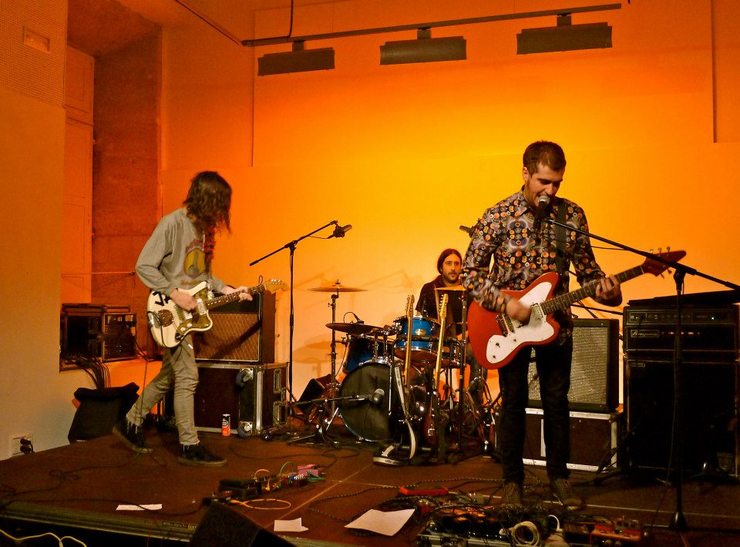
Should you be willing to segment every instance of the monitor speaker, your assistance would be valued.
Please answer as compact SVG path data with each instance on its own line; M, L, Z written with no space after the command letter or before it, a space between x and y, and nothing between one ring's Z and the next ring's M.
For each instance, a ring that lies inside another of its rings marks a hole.
M619 372L618 343L619 321L615 319L608 320L596 319L574 319L573 352L571 375L571 385L569 393L570 409L575 411L594 412L615 412L619 403ZM529 407L541 408L540 388L535 366L531 366L529 373Z
M193 534L189 543L190 547L247 547L251 546L258 547L290 547L292 543L263 528L248 518L242 511L222 503L213 502Z
M193 337L196 360L262 363L274 362L275 312L275 295L271 293L255 295L253 301L242 301L226 305L215 309L209 312L214 325L208 331L196 333Z

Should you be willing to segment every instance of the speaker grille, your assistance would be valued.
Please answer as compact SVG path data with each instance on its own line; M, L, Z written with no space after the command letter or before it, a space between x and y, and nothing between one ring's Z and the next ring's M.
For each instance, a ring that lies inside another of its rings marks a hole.
M196 355L198 359L215 360L233 360L255 362L260 361L260 341L259 337L260 325L259 317L255 314L241 314L220 313L212 315L213 325L211 329L195 337Z
M571 410L590 411L615 411L618 405L618 334L619 320L577 319L574 321L573 344L573 354L569 398ZM536 367L531 366L529 372L529 407L542 407L539 391L540 387L536 374Z
M737 385L736 364L695 363L681 362L680 369L681 430L683 438L682 464L687 471L700 472L705 464L709 464L709 471L719 471L737 475L740 464L740 449L736 419L736 391ZM630 467L643 469L666 470L671 464L671 451L674 429L674 371L672 362L629 359L625 360L627 393L626 400Z
M269 293L255 296L254 300L230 304L214 310L211 314L213 325L210 330L195 334L193 338L196 360L231 361L257 363L274 362L275 296Z

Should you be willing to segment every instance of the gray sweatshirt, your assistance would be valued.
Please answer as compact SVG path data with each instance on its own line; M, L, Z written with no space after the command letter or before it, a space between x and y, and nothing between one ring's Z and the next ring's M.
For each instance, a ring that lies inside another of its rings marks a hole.
M146 243L139 256L136 265L136 271L142 282L150 289L169 294L176 287L188 289L207 279L213 291L220 292L225 284L219 279L212 276L205 261L204 238L187 216L185 208L180 208L170 213L162 218Z

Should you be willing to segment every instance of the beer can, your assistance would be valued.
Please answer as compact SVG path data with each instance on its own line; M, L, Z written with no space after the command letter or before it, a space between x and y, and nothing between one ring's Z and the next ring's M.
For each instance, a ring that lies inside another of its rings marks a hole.
M224 436L230 436L231 432L230 421L230 414L224 413L222 415L221 434Z

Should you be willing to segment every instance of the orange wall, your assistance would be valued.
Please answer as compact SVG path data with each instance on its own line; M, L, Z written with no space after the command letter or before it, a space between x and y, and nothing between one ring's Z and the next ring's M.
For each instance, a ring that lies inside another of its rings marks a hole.
M258 276L289 278L286 250L251 268L247 263L334 219L354 226L344 239L301 241L295 255L295 297L294 390L297 397L309 379L329 371L329 295L308 290L337 280L367 291L340 295L336 320L351 310L370 324L384 325L403 313L406 297L435 275L435 258L443 247L467 248L467 237L457 226L473 224L486 207L520 188L521 152L529 142L543 137L563 144L570 164L560 193L586 207L592 232L645 250L668 246L687 249L686 263L713 276L737 282L738 244L735 234L739 176L733 167L740 150L737 139L715 142L715 120L730 121L740 115L734 102L714 103L717 92L737 91L737 44L712 34L712 8L720 13L713 25L727 28L740 22L740 8L728 1L671 2L663 1L625 3L621 10L574 16L574 23L607 21L613 26L613 49L517 56L515 35L521 28L554 25L553 19L483 24L435 31L436 36L464 35L468 42L468 61L380 67L378 46L387 40L413 38L413 33L359 37L306 45L336 48L336 70L256 78L256 58L267 52L288 50L287 45L243 50L203 27L166 33L163 168L165 210L181 202L189 178L197 169L218 168L235 186L233 234L218 242L216 267L227 281L253 283ZM671 277L632 280L624 289L627 300L673 293ZM603 268L613 273L632 267L643 260L621 252L597 250ZM279 296L278 360L287 361L288 295ZM689 276L686 292L722 289L711 282ZM429 20L434 16L412 2L407 20ZM559 6L554 2L537 2L538 10ZM348 15L334 13L334 30ZM314 28L333 26L323 18ZM722 57L713 56L713 39Z

